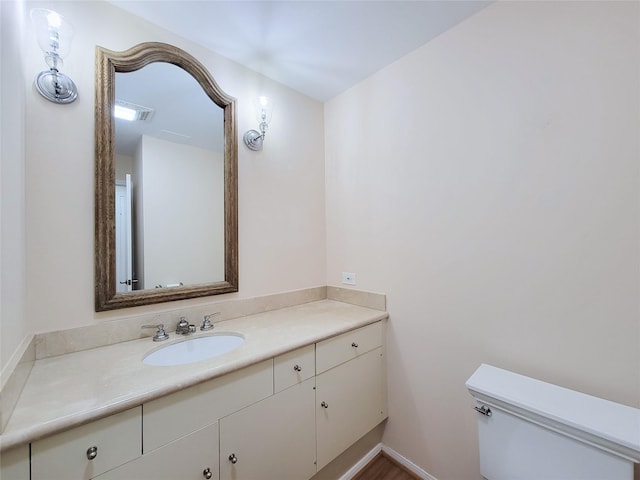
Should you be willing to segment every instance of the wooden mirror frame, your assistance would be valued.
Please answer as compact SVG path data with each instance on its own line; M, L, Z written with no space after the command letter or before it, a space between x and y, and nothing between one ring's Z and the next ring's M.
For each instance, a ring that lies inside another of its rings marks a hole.
M156 42L140 44L122 52L117 52L96 46L95 138L95 311L104 311L221 294L238 291L238 225L237 202L237 126L235 99L223 92L206 68L188 53L174 46ZM153 62L166 62L178 66L194 77L209 98L224 111L224 223L225 273L224 280L210 283L116 293L115 177L115 122L112 114L115 101L115 73L136 71Z

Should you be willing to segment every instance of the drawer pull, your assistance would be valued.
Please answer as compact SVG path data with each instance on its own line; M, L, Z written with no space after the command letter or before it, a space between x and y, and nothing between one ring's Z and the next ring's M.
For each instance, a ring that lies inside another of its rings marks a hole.
M97 456L97 450L98 450L97 446L94 445L87 449L86 454L88 460L92 460L96 458Z
M321 403L321 407L325 408L326 409L328 408L328 404L324 401Z
M236 464L238 460L235 454L236 453L232 453L228 458L229 460L232 464Z
M301 366L296 364L293 368L295 372L300 372L302 371L302 367Z
M359 345L355 342L354 342L350 345L354 348L358 348Z
M203 471L203 475L207 480L212 478L212 473L210 468L208 467Z

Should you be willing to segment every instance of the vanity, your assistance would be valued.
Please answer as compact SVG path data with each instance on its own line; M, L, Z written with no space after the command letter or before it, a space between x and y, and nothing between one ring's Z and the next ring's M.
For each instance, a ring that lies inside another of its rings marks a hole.
M93 479L108 480L153 479L308 479L387 417L385 359L385 333L387 312L327 299L220 322L209 332L196 332L192 337L233 332L245 338L243 345L218 357L185 365L153 366L143 364L144 357L166 342L152 342L150 337L36 361L28 381L2 437L3 477L15 480ZM185 340L170 333L168 344Z

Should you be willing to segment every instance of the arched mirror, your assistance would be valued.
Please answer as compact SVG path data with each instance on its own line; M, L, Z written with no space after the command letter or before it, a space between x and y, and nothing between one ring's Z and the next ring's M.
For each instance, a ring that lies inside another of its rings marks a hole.
M95 311L101 311L234 292L238 290L237 218L237 147L235 99L224 93L204 66L190 55L177 47L160 43L143 43L121 53L100 47L96 48L96 107Z

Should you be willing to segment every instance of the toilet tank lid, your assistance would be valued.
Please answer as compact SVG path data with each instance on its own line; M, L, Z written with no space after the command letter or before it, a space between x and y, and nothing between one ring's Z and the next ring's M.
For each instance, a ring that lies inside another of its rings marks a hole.
M466 382L467 389L476 400L581 440L622 456L635 462L640 462L640 409L624 405L548 383L485 364L482 364Z

